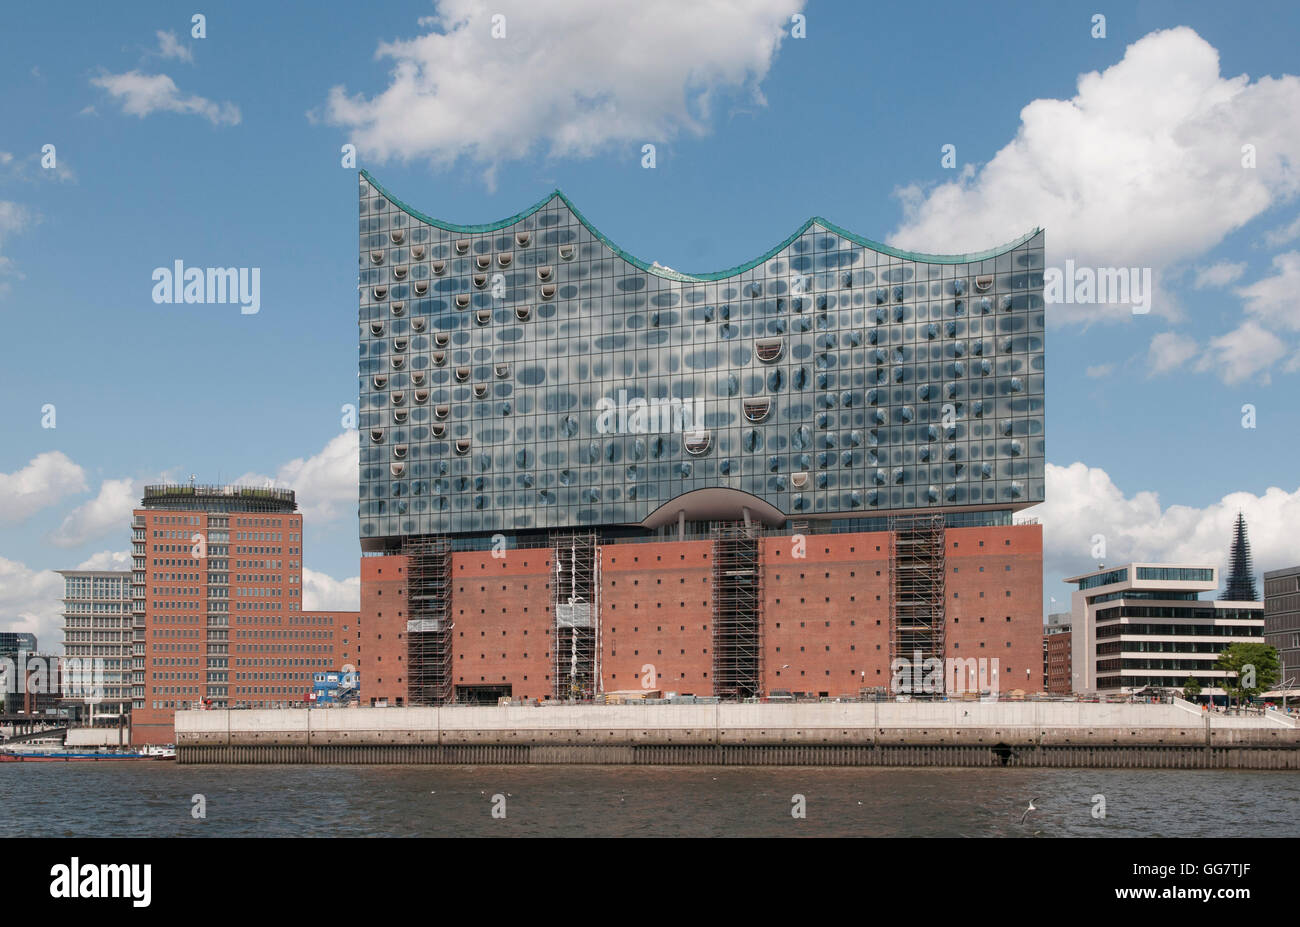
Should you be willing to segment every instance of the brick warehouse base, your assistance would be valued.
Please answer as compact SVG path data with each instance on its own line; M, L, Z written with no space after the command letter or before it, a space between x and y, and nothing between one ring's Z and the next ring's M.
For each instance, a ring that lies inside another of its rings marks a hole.
M890 531L796 535L774 534L761 537L761 690L834 697L891 684L890 662L896 655L912 660L913 653L890 653ZM714 543L706 540L601 544L599 607L600 674L603 691L653 689L705 696L714 694ZM475 690L505 692L517 698L554 699L552 582L554 567L550 548L507 549L503 551L456 551L452 556L450 595L453 701L467 701ZM1000 691L1040 692L1044 689L1042 649L1042 527L1027 524L947 529L945 533L945 656L997 666ZM412 706L407 677L408 557L392 555L362 557L360 629L357 666L362 675L362 705Z

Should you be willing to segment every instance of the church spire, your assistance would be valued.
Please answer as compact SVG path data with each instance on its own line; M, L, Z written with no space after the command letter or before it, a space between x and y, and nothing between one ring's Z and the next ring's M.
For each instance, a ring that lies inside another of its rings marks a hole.
M1227 586L1220 600L1228 601L1258 601L1258 598L1244 516L1239 511L1234 529L1234 536L1231 548Z

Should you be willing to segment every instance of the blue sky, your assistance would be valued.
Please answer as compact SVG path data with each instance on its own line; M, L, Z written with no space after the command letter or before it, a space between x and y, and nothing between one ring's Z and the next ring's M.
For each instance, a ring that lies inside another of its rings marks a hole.
M1092 36L1096 3L874 4L754 0L741 15L712 0L676 4L552 3L544 21L524 2L381 5L231 3L206 9L206 37L193 38L190 14L171 4L24 6L9 11L0 49L0 309L6 320L0 454L0 625L34 629L57 644L58 568L126 561L129 509L143 482L196 475L204 482L267 477L298 489L307 517L308 605L356 606L355 446L340 426L340 406L355 401L355 171L341 167L340 145L355 143L361 165L416 209L457 222L486 222L513 214L559 186L607 236L632 253L689 272L728 268L766 251L814 214L871 238L928 251L980 250L1046 226L1050 263L1152 267L1160 285L1149 315L1120 306L1053 307L1048 334L1048 503L1034 511L1046 524L1046 595L1068 601L1058 577L1089 568L1093 535L1107 536L1107 559L1223 559L1236 509L1247 511L1259 568L1300 562L1289 528L1300 512L1297 469L1300 248L1299 8L1290 3L1138 2L1106 11L1105 38ZM180 259L190 266L260 267L261 311L245 316L236 305L155 305L151 273ZM656 145L656 168L642 168L642 144ZM794 12L806 16L806 38L790 36ZM490 38L495 12L505 11L505 37ZM956 146L956 168L941 167L942 146ZM1243 144L1256 145L1254 168L1241 165ZM1246 403L1255 406L1256 428L1241 427ZM53 144L57 163L41 167L42 146ZM42 428L45 405L54 404L56 428Z

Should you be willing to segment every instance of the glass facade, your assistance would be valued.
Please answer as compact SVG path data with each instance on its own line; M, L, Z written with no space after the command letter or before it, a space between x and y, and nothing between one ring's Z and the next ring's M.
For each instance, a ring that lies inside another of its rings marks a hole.
M1215 571L1211 568L1136 567L1137 581L1178 581L1211 582L1215 580Z
M404 207L363 171L360 181L359 290L360 530L364 550L407 535L498 532L643 523L659 507L692 490L724 488L747 493L792 518L860 517L920 509L1018 509L1044 500L1044 385L1043 232L984 255L914 255L877 245L816 219L757 261L722 273L690 275L640 261L609 242L558 192L522 214L489 226L456 226Z
M1128 577L1128 569L1124 568L1086 577L1079 581L1080 591L1126 581Z

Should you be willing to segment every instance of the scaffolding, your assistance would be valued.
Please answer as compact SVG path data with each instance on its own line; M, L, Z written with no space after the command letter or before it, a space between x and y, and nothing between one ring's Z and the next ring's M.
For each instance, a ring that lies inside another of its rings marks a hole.
M890 520L889 601L891 668L896 660L906 660L908 664L919 663L912 672L919 672L925 661L932 658L943 660L945 653L945 517L941 514L897 515Z
M407 688L409 703L414 706L436 706L451 703L453 692L451 581L451 543L445 536L407 537L401 552L407 559Z
M712 532L713 596L713 694L724 699L741 699L761 696L762 686L762 648L761 644L763 589L760 532L758 525L748 526L738 521L715 524Z
M600 557L595 532L566 532L552 535L554 646L553 697L562 700L588 700L601 693L599 600L600 586Z

